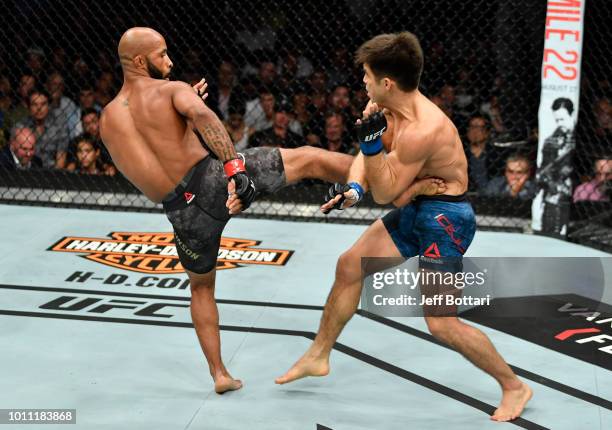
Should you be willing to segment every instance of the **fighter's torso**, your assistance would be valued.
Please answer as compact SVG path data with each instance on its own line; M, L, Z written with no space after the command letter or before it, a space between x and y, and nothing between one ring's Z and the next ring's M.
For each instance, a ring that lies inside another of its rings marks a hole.
M419 178L434 176L444 179L447 185L446 195L459 195L467 191L468 180L467 167L467 161L461 140L456 128L450 119L436 106L423 96L419 103L415 121L410 122L405 119L398 119L391 115L387 115L389 130L383 137L383 143L387 152L394 151L401 145L405 145L408 150L414 150L415 145L422 145L421 139L416 137L425 133L431 135L429 153L430 154L417 176Z
M158 202L173 189L195 163L206 156L206 152L185 120L176 111L173 106L170 82L143 77L130 85L124 85L120 92L107 106L101 119L102 138L118 169L151 200Z

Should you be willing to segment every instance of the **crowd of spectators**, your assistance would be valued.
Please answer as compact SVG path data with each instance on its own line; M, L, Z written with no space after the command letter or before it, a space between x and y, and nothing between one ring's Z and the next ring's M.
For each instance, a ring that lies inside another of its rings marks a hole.
M335 48L330 52L328 64L318 65L299 53L287 51L278 56L262 55L259 60L239 65L229 60L220 61L213 73L206 77L209 83L207 104L222 120L238 151L251 147L270 146L293 148L304 145L318 146L333 151L357 154L358 148L353 128L368 100L362 81L362 71L351 62L351 53L345 48ZM91 60L80 55L70 60L61 47L47 54L35 47L27 52L24 69L18 76L0 76L0 166L5 169L48 168L90 175L116 175L117 171L100 140L98 125L100 112L117 91L121 72L116 62L108 54L100 53ZM454 122L461 135L469 168L469 191L484 196L531 200L537 192L534 175L537 146L536 130L519 145L507 145L508 130L500 106L500 95L504 85L499 78L493 80L492 88L478 90L470 69L460 67L455 78L435 84L430 79L423 90ZM574 191L574 200L608 200L612 166L609 156L595 158L593 175L587 175ZM608 98L601 98L595 105L596 135L609 146L612 127L612 107ZM201 74L186 72L175 78L194 83L200 80ZM196 63L199 54L195 51L185 59Z
M116 170L100 139L98 124L102 107L109 102L115 90L113 67L112 63L107 63L96 77L91 74L79 56L70 68L63 48L54 49L49 58L38 47L27 51L24 67L13 82L9 76L0 76L0 168L7 170L22 169L56 169L92 175L116 175Z

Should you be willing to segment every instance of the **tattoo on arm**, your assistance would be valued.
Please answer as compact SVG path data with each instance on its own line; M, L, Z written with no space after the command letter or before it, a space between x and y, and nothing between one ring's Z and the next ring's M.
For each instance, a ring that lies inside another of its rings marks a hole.
M204 125L199 130L203 138L209 149L221 159L221 161L226 161L237 157L236 152L233 144L225 128L220 121L217 120Z

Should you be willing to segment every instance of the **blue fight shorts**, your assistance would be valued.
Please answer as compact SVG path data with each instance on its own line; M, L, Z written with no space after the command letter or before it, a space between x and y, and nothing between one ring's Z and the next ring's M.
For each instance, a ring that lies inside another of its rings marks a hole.
M404 207L395 209L383 217L382 221L401 254L405 259L419 255L419 267L427 269L449 272L458 272L462 270L462 258L473 239L476 229L475 215L471 205L464 194L459 196L440 195L436 196L420 196L412 203Z

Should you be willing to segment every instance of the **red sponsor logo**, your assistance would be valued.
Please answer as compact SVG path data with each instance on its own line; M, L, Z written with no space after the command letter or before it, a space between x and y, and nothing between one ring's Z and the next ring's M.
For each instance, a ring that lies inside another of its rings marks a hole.
M445 231L462 254L465 253L465 249L461 245L462 241L455 236L456 231L454 226L447 217L443 214L438 214L435 218L438 223Z
M564 331L560 333L555 336L556 339L559 340L563 341L576 334L593 333L597 333L602 331L596 328L585 328L583 329L569 329Z
M440 258L440 255L437 243L434 242L426 249L423 255L427 257L436 258Z
M190 204L193 200L195 198L195 194L190 193L185 191L184 196L187 203L188 204Z

